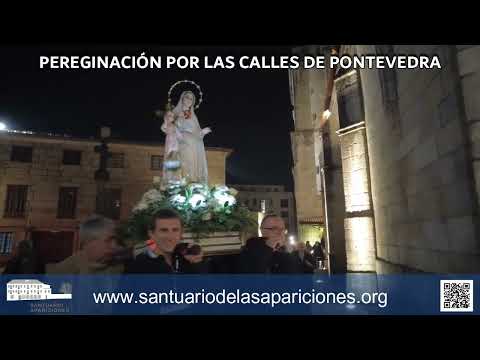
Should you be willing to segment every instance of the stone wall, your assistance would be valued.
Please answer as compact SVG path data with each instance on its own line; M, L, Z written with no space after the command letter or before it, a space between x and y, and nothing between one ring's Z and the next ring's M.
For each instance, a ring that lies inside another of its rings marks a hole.
M315 165L314 138L315 134L313 130L306 130L302 131L295 131L292 135L292 144L294 155L294 166L292 170L294 178L294 188L296 205L297 219L300 223L302 220L314 218L323 221L323 217L322 196L318 193L316 180L317 170Z
M365 128L363 123L360 123L352 129L346 129L342 132L339 131L342 147L342 158L343 178L345 198L345 236L346 248L347 270L354 272L363 271L376 272L376 262L373 208L371 203L368 152L365 134Z
M388 271L394 266L428 272L480 272L480 260L478 224L478 200L472 173L472 161L469 143L469 134L464 114L466 108L472 119L476 119L475 110L479 103L471 98L479 95L474 79L460 78L457 62L457 50L455 46L439 45L394 45L394 52L405 54L438 54L441 58L442 69L414 70L396 70L399 115L397 119L385 110L382 98L379 70L361 70L361 77L365 108L365 115L370 163L372 197L374 209L378 260L391 265L379 267L379 271ZM476 61L464 59L463 73L479 64L478 52L470 50ZM358 54L370 54L375 52L374 46L357 46ZM457 49L461 52L469 49ZM464 90L463 96L459 88Z
M313 218L320 216L327 229L327 249L331 261L330 268L333 272L344 272L346 268L344 225L345 206L344 208L342 168L339 139L335 132L339 129L338 112L333 108L332 115L325 127L320 130L320 123L322 118L326 96L327 71L323 70L311 69L302 69L293 71L295 107L295 131L292 135L292 142L295 166L294 168L295 192L298 220ZM322 46L298 48L298 54L327 54L327 48Z
M324 171L326 211L327 215L328 247L330 258L330 268L333 272L342 273L347 271L346 247L345 234L345 225L344 221L346 216L342 156L340 139L336 132L340 129L337 101L337 97L334 91L332 95L331 115L322 131L322 140L324 148L324 161L323 165ZM316 85L321 89L326 89L325 83Z
M459 91L463 99L464 109L464 118L467 126L469 137L469 141L473 164L472 164L474 175L478 203L478 194L480 194L480 45L457 45L456 49L457 53L458 70L460 77Z
M291 133L292 153L294 162L292 171L294 179L294 192L296 207L297 222L309 221L313 220L323 224L324 216L321 191L319 193L319 185L317 181L319 176L315 156L315 137L319 137L319 132L315 128L315 120L317 119L318 111L313 110L321 101L319 93L315 92L315 87L310 85L314 83L312 76L318 76L318 72L301 70L293 70L290 72L291 82L291 90L295 131Z

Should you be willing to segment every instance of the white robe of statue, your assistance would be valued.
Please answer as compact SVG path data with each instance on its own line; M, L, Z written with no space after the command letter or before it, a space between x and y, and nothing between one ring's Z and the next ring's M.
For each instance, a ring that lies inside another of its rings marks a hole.
M203 137L212 131L208 128L201 129L196 115L194 110L195 106L195 95L190 91L184 91L181 95L178 103L173 111L176 116L176 124L177 128L181 134L179 141L179 151L183 175L189 181L204 183L208 184L208 169L205 149L203 141Z

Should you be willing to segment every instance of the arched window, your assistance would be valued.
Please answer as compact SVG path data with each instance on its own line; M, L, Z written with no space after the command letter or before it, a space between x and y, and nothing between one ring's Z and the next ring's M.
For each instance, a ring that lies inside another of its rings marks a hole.
M378 69L380 80L382 95L383 104L385 112L392 120L392 124L393 128L400 128L400 120L398 102L398 82L396 69L385 68L383 69ZM394 56L394 49L393 45L376 45L377 55Z
M338 113L341 129L355 124L364 121L364 116L362 96L358 73L355 69L345 74L335 80L337 95Z

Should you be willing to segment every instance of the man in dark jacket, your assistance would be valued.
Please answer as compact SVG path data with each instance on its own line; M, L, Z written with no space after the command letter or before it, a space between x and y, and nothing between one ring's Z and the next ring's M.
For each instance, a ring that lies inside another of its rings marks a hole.
M283 251L277 250L284 246L286 233L285 226L283 219L275 215L268 215L262 220L261 227L263 237L257 237L248 239L238 258L237 272L242 273L301 273L302 271L292 255Z
M326 258L325 256L324 239L322 239L321 242L316 242L313 248L314 253L313 254L317 264L318 264L319 268L323 270L325 267L325 262Z
M132 261L126 265L125 273L135 274L146 274L169 273L179 272L182 273L203 273L208 272L208 267L203 259L203 255L199 247L188 244L184 246L180 244L183 232L183 225L180 217L176 212L166 209L158 211L153 218L149 228L149 235L152 240L151 245L146 248L145 252L139 255Z
M298 264L298 266L302 268L304 273L313 273L315 269L315 261L313 256L307 250L305 243L301 242L297 243L297 248L292 254L295 258Z
M18 244L16 253L12 259L8 262L4 271L3 274L43 274L45 271L45 264L42 263L32 247L31 243L27 240L23 240Z

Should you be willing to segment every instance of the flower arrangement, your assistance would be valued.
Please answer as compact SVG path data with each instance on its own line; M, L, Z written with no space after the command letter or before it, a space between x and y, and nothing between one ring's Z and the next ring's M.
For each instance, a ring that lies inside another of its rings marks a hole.
M166 188L161 188L158 181L154 181L154 187L145 193L140 201L133 209L131 216L122 228L122 235L133 242L144 242L148 236L148 225L152 217L158 210L166 208L176 210L182 218L185 228L185 232L193 233L197 239L214 232L234 232L251 231L257 225L251 212L245 207L237 203L236 199L237 191L224 185L217 185L210 187L204 184L196 183L187 183L184 178L180 181L170 182Z

